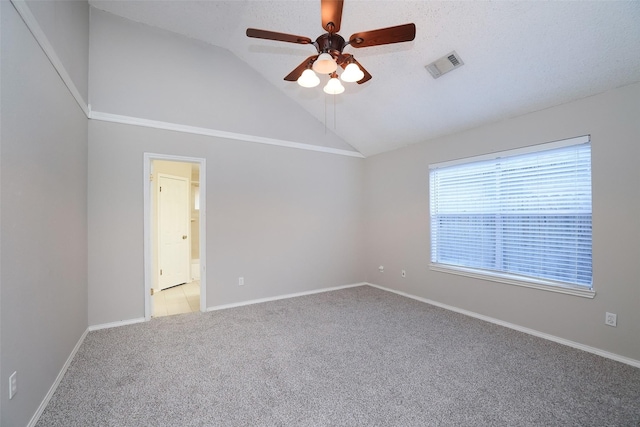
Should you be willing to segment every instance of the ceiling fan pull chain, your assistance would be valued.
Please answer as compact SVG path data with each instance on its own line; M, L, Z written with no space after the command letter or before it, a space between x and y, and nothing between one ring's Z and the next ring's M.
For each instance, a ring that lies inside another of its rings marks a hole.
M325 136L327 133L327 95L325 95L324 98L324 126Z
M336 105L336 97L334 94L333 98L333 102L334 122L334 131L337 131L337 122Z

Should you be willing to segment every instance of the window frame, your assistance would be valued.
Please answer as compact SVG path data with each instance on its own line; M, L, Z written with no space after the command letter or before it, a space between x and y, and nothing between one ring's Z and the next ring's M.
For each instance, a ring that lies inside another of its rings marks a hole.
M458 275L518 286L537 289L589 298L594 298L596 294L592 280L591 288L581 285L573 285L568 283L527 276L477 268L431 262L432 256L433 234L431 228L431 206L433 202L431 192L431 176L434 169L447 167L527 154L571 146L591 143L590 134L577 137L534 145L512 150L508 150L432 164L429 165L429 252L429 270ZM591 254L593 258L593 242ZM593 207L590 212L593 214Z

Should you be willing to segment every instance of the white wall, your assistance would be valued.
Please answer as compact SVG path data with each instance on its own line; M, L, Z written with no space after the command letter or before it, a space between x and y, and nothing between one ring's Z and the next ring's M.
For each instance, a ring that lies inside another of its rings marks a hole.
M325 127L232 53L224 49L141 24L92 8L91 13L90 100L94 111L116 114L270 138L355 151L352 147Z
M363 159L286 148L95 121L89 122L89 324L95 325L144 317L143 238L143 152L206 158L207 285L207 307L360 282L363 276L362 266L361 232ZM245 277L245 286L238 286L238 279Z
M365 162L366 275L369 282L391 288L635 359L640 360L640 199L640 84L635 84L574 102L368 158ZM592 148L593 223L593 273L596 298L589 299L458 276L428 270L430 257L428 164L551 141L586 134L591 134ZM618 313L618 326L614 328L604 325L605 311ZM407 269L407 278L401 279L400 269ZM378 273L378 265L385 265L385 273Z
M2 119L0 173L0 192L2 203L0 237L0 271L1 317L0 398L2 426L25 426L38 408L87 326L87 119L10 2L1 1L1 86L0 114ZM8 397L9 375L18 371L18 393L11 401ZM79 37L87 37L80 22L75 29ZM82 52L76 52L75 61L82 61Z

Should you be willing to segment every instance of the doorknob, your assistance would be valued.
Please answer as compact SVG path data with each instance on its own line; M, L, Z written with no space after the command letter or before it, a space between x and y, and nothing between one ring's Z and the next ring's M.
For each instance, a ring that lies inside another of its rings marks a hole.
M182 237L183 241L185 239L187 239L187 235L183 235Z

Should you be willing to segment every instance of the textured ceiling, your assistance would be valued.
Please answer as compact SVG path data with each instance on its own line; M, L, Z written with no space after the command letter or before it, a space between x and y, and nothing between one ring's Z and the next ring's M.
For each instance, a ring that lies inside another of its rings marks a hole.
M245 28L252 27L316 38L322 33L319 0L278 1L89 1L92 6L132 20L176 32L230 50L364 155L371 155L589 96L606 90L640 81L640 2L606 1L584 2L501 1L497 2L423 1L371 1L345 0L340 34L346 38L353 33L413 22L418 29L413 42L358 49L346 48L374 77L364 85L346 84L344 94L326 100L321 88L305 89L282 79L307 57L315 53L313 46L246 38ZM453 50L458 53L465 65L437 79L432 78L424 66Z

